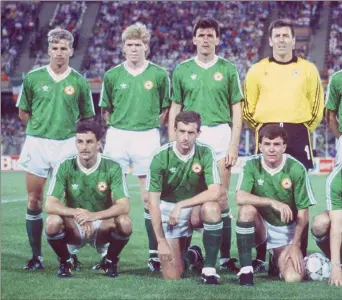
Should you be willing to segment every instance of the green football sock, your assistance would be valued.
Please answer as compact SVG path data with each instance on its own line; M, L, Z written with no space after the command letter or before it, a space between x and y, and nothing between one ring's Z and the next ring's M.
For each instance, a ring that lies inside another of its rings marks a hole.
M158 245L153 228L151 220L151 217L148 209L144 209L145 226L148 238L149 250L149 257L152 258L158 258Z
M252 222L237 222L236 227L237 244L239 255L239 259L241 267L250 266L252 266L252 249L254 246L254 237L255 233L254 223Z
M264 240L264 241L257 246L256 247L256 259L260 260L265 262L266 258L267 243L267 239Z
M111 235L111 239L107 252L107 259L115 263L119 260L118 259L119 255L128 242L130 237L131 236L122 236L114 232L112 232Z
M32 253L34 257L41 256L41 239L43 227L43 219L42 210L40 210L34 211L28 208L27 207L26 220L26 228L29 241L32 251Z
M221 219L219 222L213 223L208 223L206 222L204 223L203 242L205 253L204 267L211 267L215 268L217 257L221 243L222 237L222 233L223 223Z
M190 265L194 264L196 261L196 254L193 252L195 251L187 250L184 255L183 259L184 271L185 272L189 269Z
M57 255L62 261L65 261L69 259L70 257L69 250L68 252L67 244L65 240L65 232L63 232L56 235L52 236L51 236L45 233L47 240L51 247Z
M230 210L229 209L222 211L222 212L221 216L223 224L222 233L222 240L220 248L221 258L230 258L231 240L231 225Z
M192 235L191 235L187 237L185 249L187 250L190 246L191 245Z

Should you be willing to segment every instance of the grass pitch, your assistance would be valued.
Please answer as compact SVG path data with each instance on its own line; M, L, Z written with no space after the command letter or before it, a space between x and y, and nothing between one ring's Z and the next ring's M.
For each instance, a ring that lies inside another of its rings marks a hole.
M120 277L113 279L104 277L102 272L91 270L92 265L98 261L99 257L93 248L87 246L80 251L78 256L83 265L83 269L79 272L74 272L74 277L70 279L60 279L56 278L57 264L55 255L43 237L43 252L45 263L45 270L38 272L27 272L22 269L31 254L26 234L25 223L26 205L25 178L23 172L2 172L1 178L1 299L120 299L224 299L337 299L342 300L342 287L331 287L325 282L305 282L298 284L287 284L278 280L269 279L266 274L255 275L255 286L251 288L238 286L236 275L223 273L218 271L221 276L221 284L217 286L205 286L200 283L200 277L190 273L185 279L177 281L164 281L159 274L151 274L147 268L148 249L143 216L143 207L140 200L138 182L133 176L128 177L128 185L131 198L131 216L133 223L133 234L128 244L122 253L119 268ZM310 217L323 210L325 206L324 191L325 176L311 176L312 184L318 204L310 210ZM233 176L229 196L234 218L233 223L232 256L237 257L236 239L234 230L237 212L237 208L234 202L234 192L237 176ZM309 236L309 252L316 252L320 251ZM192 244L199 244L203 249L200 234L195 233Z

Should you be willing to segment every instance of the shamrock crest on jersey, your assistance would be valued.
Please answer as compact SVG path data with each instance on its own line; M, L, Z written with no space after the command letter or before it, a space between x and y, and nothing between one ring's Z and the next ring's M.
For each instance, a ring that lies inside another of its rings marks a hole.
M191 169L194 173L199 174L202 172L202 167L200 163L196 162L195 161L192 165Z
M148 90L151 90L153 87L154 86L152 81L148 80L150 81L146 81L144 84L144 88Z
M70 85L66 87L65 86L64 92L68 95L73 95L75 91L74 87Z
M213 78L217 81L221 81L223 78L223 77L222 73L218 72L216 72L213 77L215 77Z
M99 182L97 186L100 192L104 192L106 191L108 187L106 182Z
M281 183L283 188L286 189L290 189L292 186L292 181L288 178L284 178Z

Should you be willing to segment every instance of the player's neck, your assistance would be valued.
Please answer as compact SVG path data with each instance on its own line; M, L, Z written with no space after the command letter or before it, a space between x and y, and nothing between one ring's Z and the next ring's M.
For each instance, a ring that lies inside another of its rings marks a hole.
M290 62L293 58L293 52L289 53L282 56L275 53L273 53L273 57L275 60L276 61L283 63L285 63Z
M216 59L217 61L217 57L215 53L212 53L208 55L204 55L200 53L198 53L196 57L196 60L200 63L204 64L208 64L213 63Z
M126 67L130 68L129 69L137 71L141 69L145 68L146 64L147 64L147 60L146 59L142 59L144 60L135 63L131 62L128 60L126 60L125 65L126 63Z
M82 166L84 168L89 169L95 166L97 162L98 156L99 155L95 155L94 157L89 160L83 160L80 156L79 158L79 162Z
M55 74L59 75L64 73L68 70L69 66L67 64L65 65L60 66L56 65L53 64L53 63L49 63L51 64L49 65L51 69Z

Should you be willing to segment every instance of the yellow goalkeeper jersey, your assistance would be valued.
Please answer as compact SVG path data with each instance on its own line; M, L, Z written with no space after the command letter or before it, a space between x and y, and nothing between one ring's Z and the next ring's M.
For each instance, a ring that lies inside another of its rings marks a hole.
M256 128L260 126L264 123L281 122L288 123L303 123L312 131L316 128L321 121L323 116L324 102L324 96L323 89L318 71L315 65L308 61L294 56L290 62L284 63L278 62L272 57L263 59L251 67L246 76L244 87L244 95L243 112L244 118L251 127Z

